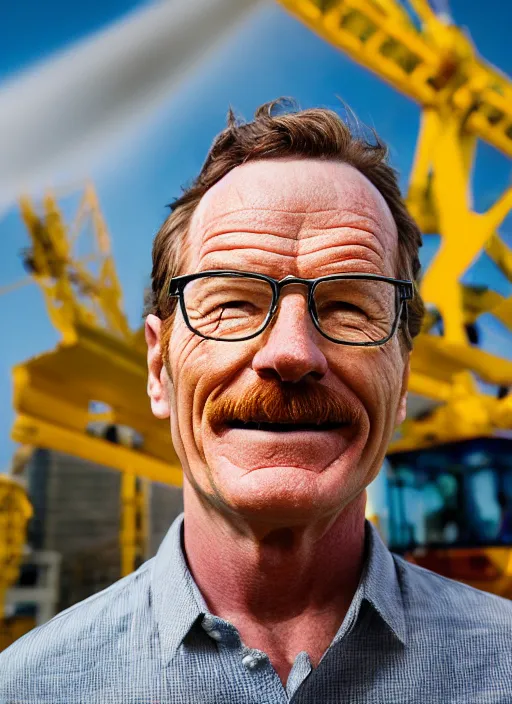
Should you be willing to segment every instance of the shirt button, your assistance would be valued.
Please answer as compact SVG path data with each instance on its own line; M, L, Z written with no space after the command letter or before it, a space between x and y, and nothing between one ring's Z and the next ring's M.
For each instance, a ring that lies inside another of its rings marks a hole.
M222 637L221 633L219 630L213 629L215 630L211 630L207 631L209 636L216 641L221 641Z
M214 629L215 624L215 620L212 616L208 615L203 616L202 624L203 628L207 631L212 631L210 630Z
M255 668L258 663L258 659L251 655L247 655L242 658L242 663L247 669L251 670Z

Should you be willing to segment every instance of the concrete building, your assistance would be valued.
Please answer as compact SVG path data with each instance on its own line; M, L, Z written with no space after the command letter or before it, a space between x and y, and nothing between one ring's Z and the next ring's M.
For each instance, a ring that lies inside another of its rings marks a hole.
M115 470L55 451L36 449L23 472L34 513L28 529L28 544L32 550L60 554L60 571L57 610L61 610L105 588L120 578L120 558L119 535L121 520L121 474ZM149 487L149 532L146 559L155 553L169 526L182 509L182 493L180 489L160 484Z

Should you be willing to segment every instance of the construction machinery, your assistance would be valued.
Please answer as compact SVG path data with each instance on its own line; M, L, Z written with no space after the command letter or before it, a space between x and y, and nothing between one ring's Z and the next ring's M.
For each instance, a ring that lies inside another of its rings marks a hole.
M146 541L147 526L144 516L145 484L137 478L181 485L181 471L171 443L168 427L152 416L147 400L144 340L141 331L131 331L122 308L120 287L110 249L110 240L93 187L89 184L85 189L75 220L70 228L65 225L55 197L50 193L45 196L39 213L28 198L21 199L21 212L32 244L24 252L24 266L42 289L50 319L62 336L56 349L17 366L13 369L15 420L11 435L18 443L65 452L122 472L122 489L123 516L121 529L122 575L132 571Z
M512 598L512 441L510 437L478 438L388 455L387 479L388 539L394 550L406 554L410 560L444 575L467 583L475 587Z
M408 206L425 234L438 233L441 244L422 281L421 292L429 307L425 327L415 344L410 382L411 401L407 420L393 440L391 450L390 505L400 507L405 495L396 474L400 455L414 465L412 453L445 444L495 436L512 428L512 400L507 391L512 384L512 362L478 347L475 330L480 316L488 313L510 330L512 301L488 288L463 285L461 279L479 253L485 252L510 281L512 277L512 253L497 232L512 205L512 189L507 190L485 214L473 212L470 186L476 143L479 138L512 157L512 86L509 79L477 56L471 43L458 28L433 12L426 0L410 0L409 9L394 0L281 0L282 5L317 33L419 104L423 117L407 196ZM25 254L25 265L43 292L50 318L62 337L56 349L17 366L14 370L14 404L16 415L12 436L19 443L70 453L122 471L124 515L122 523L123 574L132 569L144 541L144 522L141 518L144 486L136 477L181 485L181 472L166 426L151 415L146 395L145 358L141 331L131 332L122 309L121 292L110 250L109 239L92 186L87 186L74 226L66 228L55 195L47 194L39 211L27 197L20 204L32 245ZM390 533L397 546L443 571L445 564L455 565L462 549L489 561L494 572L484 588L506 594L512 572L512 548L509 542L491 548L481 543L448 548L443 542L441 561L438 544L422 545L419 536L403 541L403 527L397 528L400 508L391 510ZM74 247L88 225L92 246L90 254L79 257Z
M32 508L23 485L13 477L0 474L0 651L9 643L34 625L31 621L17 620L14 624L7 618L4 609L6 592L18 579L22 557L25 549L27 524L32 514Z
M2 538L0 545L0 620L4 615L4 600L5 592L9 586L15 582L19 574L19 566L25 545L26 525L32 514L32 508L24 488L15 478L0 474L0 534Z

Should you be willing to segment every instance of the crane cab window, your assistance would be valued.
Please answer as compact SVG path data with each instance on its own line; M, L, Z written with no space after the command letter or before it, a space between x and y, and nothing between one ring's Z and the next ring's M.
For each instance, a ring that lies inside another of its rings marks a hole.
M389 543L392 550L403 552L418 547L456 547L512 545L512 438L485 438L388 456Z

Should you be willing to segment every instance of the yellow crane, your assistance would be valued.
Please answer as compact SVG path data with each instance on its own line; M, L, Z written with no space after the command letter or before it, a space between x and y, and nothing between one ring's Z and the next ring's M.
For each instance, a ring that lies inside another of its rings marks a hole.
M144 484L137 481L137 477L181 485L181 471L170 440L168 428L153 417L147 402L144 340L141 333L130 330L122 305L122 294L110 248L110 241L93 186L87 185L75 219L70 228L64 223L56 198L48 192L38 211L27 197L20 201L21 211L31 242L24 255L25 266L43 291L50 319L62 336L56 349L29 360L13 368L15 421L12 431L13 439L22 444L64 452L122 471L122 503L121 558L123 575L131 571L146 539ZM117 433L120 442L114 444L107 439L109 434L94 432L99 427L117 426L122 432Z
M19 567L25 545L25 535L27 523L32 515L32 508L24 488L15 478L0 474L0 534L3 538L0 542L0 622L4 616L5 590L15 582L19 574Z
M5 607L4 609L6 592L18 579L25 546L27 524L33 512L31 505L24 488L14 477L0 474L0 652L13 640L22 634L25 624L21 622L14 624L6 620Z
M424 330L417 341L413 357L410 387L413 396L426 399L436 407L425 417L410 416L392 445L395 452L432 446L442 442L493 434L496 430L512 428L512 403L510 397L498 398L479 392L475 378L500 387L512 386L512 363L469 344L466 327L486 311L511 328L510 301L491 291L477 290L461 285L460 277L483 248L508 278L512 278L512 254L496 231L512 204L512 190L508 190L485 215L473 212L469 191L476 139L482 139L512 156L512 89L509 79L480 59L461 30L440 20L423 0L411 2L422 23L419 30L403 7L393 0L281 0L281 4L316 32L421 105L423 117L407 199L410 208L424 232L441 234L441 246L424 279L421 290L431 308ZM62 451L120 470L123 474L123 574L131 570L142 537L137 516L143 503L135 477L181 485L181 471L165 424L153 419L147 403L145 357L141 332L131 332L122 309L121 292L110 250L109 239L92 186L87 187L74 225L67 230L54 195L47 194L39 211L27 197L20 204L31 242L25 263L43 291L51 320L62 336L57 348L14 368L14 404L16 415L12 436L19 443ZM124 444L115 445L90 430L99 421L127 429ZM93 246L90 257L77 257L74 247L87 222ZM431 334L436 319L444 321L444 336Z

